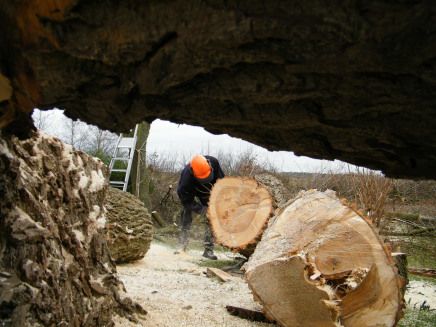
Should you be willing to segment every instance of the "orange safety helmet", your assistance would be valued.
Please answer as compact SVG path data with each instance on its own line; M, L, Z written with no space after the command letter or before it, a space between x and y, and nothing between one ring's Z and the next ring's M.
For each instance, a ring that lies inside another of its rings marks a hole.
M193 176L201 182L210 182L213 178L213 173L212 168L209 161L202 155L196 155L191 159L190 164Z

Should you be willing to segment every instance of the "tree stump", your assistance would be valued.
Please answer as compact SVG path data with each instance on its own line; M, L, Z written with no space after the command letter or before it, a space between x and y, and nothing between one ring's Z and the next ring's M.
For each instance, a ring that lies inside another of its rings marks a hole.
M146 313L143 309L127 297L122 283L117 276L115 267L107 249L104 231L106 221L104 204L107 187L107 169L101 161L41 133L34 133L30 139L20 141L15 137L0 138L0 325L13 326L111 326L113 312L134 320L134 312Z
M116 263L126 263L141 259L143 258L149 249L152 238L153 229L150 215L148 211L140 200L132 194L113 188L109 188L106 203L107 214L108 222L106 227L108 246L112 257Z
M245 265L246 279L257 301L262 304L267 317L282 326L347 326L394 326L402 315L403 297L401 290L404 281L399 275L392 257L379 238L371 224L337 198L333 191L322 192L311 190L300 194L285 206L271 219L255 251Z
M270 194L266 187L254 179L241 177L226 177L217 181L212 190L209 201L208 216L210 223L216 242L236 252L239 252L248 257L252 253L264 230L269 219L273 215L275 207L274 199Z

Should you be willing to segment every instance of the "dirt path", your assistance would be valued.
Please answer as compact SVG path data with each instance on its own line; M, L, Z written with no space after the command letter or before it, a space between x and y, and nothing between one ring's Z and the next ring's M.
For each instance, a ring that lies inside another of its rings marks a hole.
M198 265L203 260L200 251L190 250L188 254L180 255L173 254L174 249L168 246L157 243L153 243L149 251L144 259L135 263L117 267L119 276L124 283L130 297L142 305L148 312L148 316L137 325L117 316L114 317L116 327L144 326L149 327L205 327L232 327L259 326L270 327L275 325L269 324L252 322L229 315L225 309L226 305L239 306L250 309L260 309L254 301L246 283L239 276L226 283L221 283L204 275L206 268ZM436 287L428 282L412 281L409 285L405 298L409 305L419 307L424 300L432 309L436 309ZM231 259L231 253L218 253L219 259L224 260Z
M201 251L191 250L187 254L179 255L173 254L174 248L153 242L149 251L144 259L135 263L117 267L119 276L126 286L129 296L142 305L148 312L146 318L141 322L140 326L155 327L177 327L186 326L193 327L214 326L219 327L274 326L270 324L252 322L229 315L225 309L226 305L240 306L251 309L258 309L246 284L240 277L234 277L231 281L223 283L211 278L207 278L203 273L207 269L198 265L202 260ZM116 326L139 326L124 319L117 317L115 319ZM219 259L226 260L232 259L225 254L218 253Z

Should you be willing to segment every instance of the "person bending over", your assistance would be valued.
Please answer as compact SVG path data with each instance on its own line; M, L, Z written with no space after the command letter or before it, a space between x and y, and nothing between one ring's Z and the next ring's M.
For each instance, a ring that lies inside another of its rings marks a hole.
M188 243L189 232L192 222L192 211L201 215L205 225L204 250L203 256L209 259L216 260L217 258L214 254L213 250L214 246L214 241L209 222L206 215L211 189L217 180L225 176L221 168L219 161L214 157L206 155L195 155L187 165L182 170L178 185L177 192L179 198L183 206L181 217L181 228L179 240L179 249L176 253L186 250Z

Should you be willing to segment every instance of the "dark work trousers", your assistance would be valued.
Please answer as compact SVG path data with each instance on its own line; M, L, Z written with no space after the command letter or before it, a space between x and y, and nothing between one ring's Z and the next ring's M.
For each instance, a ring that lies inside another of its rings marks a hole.
M179 238L179 242L182 248L186 250L188 243L189 236L189 232L191 228L192 222L192 209L183 208L181 215L181 230ZM201 221L203 224L205 229L204 242L204 246L205 250L209 250L213 251L214 245L214 240L206 213L205 212L201 214Z

